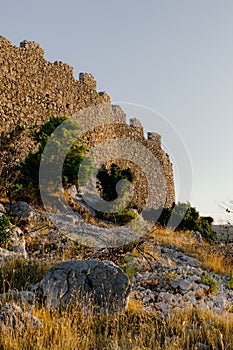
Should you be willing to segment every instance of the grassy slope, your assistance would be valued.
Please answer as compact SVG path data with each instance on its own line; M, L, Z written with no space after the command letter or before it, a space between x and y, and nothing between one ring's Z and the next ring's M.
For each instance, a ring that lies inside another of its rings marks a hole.
M9 330L2 333L0 340L0 349L46 349L67 350L76 349L80 350L93 349L149 349L195 349L194 345L199 342L210 345L210 349L233 349L233 315L229 312L229 317L216 315L210 312L195 310L176 313L168 319L163 320L155 312L145 313L142 306L138 301L131 299L127 311L123 311L110 315L100 315L88 314L75 308L71 311L66 310L61 313L35 307L31 312L43 321L43 329L34 330L29 327L23 334L12 334ZM217 257L212 252L213 248L207 245L199 246L185 233L179 234L157 230L151 234L150 239L157 242L174 244L188 254L198 257L205 267L219 273L228 273L233 270L233 264L231 260L226 261L220 250ZM1 267L0 273L1 279L1 289L13 288L17 289L26 288L30 283L40 280L45 270L49 267L51 263L16 261ZM148 259L157 258L149 239L142 247Z

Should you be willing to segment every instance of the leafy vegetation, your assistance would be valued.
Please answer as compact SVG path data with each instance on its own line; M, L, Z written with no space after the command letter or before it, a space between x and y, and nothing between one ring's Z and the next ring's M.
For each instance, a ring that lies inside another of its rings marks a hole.
M132 280L136 273L138 269L138 266L132 253L127 253L129 254L125 254L124 259L124 265L123 269L124 271L128 276L130 280Z
M114 213L109 213L97 211L96 213L96 217L102 220L105 220L121 226L125 225L133 220L137 218L137 213L133 211L131 211L131 209L129 206L124 209L125 210L118 211Z
M195 207L191 207L189 203L179 203L172 208L163 208L162 213L160 208L157 210L153 209L149 209L143 213L143 217L147 220L152 222L156 218L158 223L165 227L168 225L172 227L176 227L176 230L191 231L197 231L201 233L202 237L208 241L212 241L216 238L216 234L211 225L214 220L210 217L202 217L196 209Z
M80 138L77 139L77 122L71 118L65 117L52 117L40 127L39 131L32 130L32 135L35 141L39 146L37 153L30 153L24 163L20 167L20 179L14 186L13 191L13 195L16 200L27 200L32 201L34 200L39 201L40 196L39 193L39 171L41 159L45 146L50 138L52 145L52 150L49 161L54 162L55 157L59 158L60 152L64 146L64 139L68 145L72 144L67 153L63 167L62 180L65 187L78 184L78 179L79 167L84 158L85 157L85 170L83 173L87 178L94 169L92 160L84 155L86 151L86 147L81 142ZM61 128L56 136L52 135L55 129L64 121L66 121L66 126ZM55 182L59 180L54 177ZM50 171L53 171L52 166ZM84 177L82 180L85 181Z
M218 291L219 282L217 281L208 274L205 272L204 272L201 278L200 282L204 284L209 286L210 288L210 293L214 295L215 295L219 292Z

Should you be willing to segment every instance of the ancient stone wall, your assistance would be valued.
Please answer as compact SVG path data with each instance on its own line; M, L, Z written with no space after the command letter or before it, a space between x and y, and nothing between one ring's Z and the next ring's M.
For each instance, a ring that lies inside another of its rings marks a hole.
M23 161L29 152L35 150L36 146L30 134L32 125L38 127L53 116L70 116L91 106L102 106L112 119L112 123L105 124L106 113L101 113L103 126L95 123L96 114L91 115L94 129L85 133L84 139L88 147L92 148L104 141L120 138L127 138L143 145L155 155L159 162L165 175L166 183L166 206L171 206L175 199L172 165L167 154L161 149L161 137L155 133L149 133L146 139L141 123L135 118L130 120L130 126L126 122L126 116L119 106L112 106L109 95L105 92L96 92L96 80L91 74L80 73L79 80L75 80L72 67L62 62L48 62L44 57L44 51L37 43L24 41L17 47L12 45L10 41L0 36L0 141L0 170L9 167L9 162L17 164ZM143 172L143 168L137 165L137 154L134 154L135 162L121 159L120 152L114 160L114 154L111 159L122 166L129 166L135 174L135 199L139 205L143 205L148 195L148 180ZM156 193L160 196L160 184L157 183ZM3 148L8 137L10 148ZM152 207L157 207L159 202L150 203ZM156 169L151 169L151 177L156 173ZM111 152L110 146L108 152Z

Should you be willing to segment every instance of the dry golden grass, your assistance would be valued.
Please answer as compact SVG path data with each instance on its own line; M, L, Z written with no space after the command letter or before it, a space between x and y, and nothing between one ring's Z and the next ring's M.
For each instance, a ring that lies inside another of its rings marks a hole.
M233 321L232 315L222 317L209 312L202 312L197 310L180 312L175 314L167 319L163 319L153 312L147 313L141 311L137 308L112 314L88 314L75 308L71 312L67 311L61 312L51 312L45 309L37 309L33 310L33 314L42 320L43 325L42 329L34 330L29 327L22 333L14 333L5 330L1 333L0 344L2 350L24 349L22 350L44 350L48 349L53 350L110 350L114 349L131 350L144 350L165 349L171 350L194 349L195 344L199 342L209 345L211 349L233 349L232 339Z
M233 269L233 265L227 261L224 255L217 254L211 251L212 249L208 243L203 243L203 245L198 244L195 240L189 233L185 232L177 232L166 230L156 229L152 234L152 236L157 242L165 244L172 244L183 251L185 253L200 260L204 269L206 269L216 272L214 273L226 274L230 274Z
M77 350L178 350L195 349L195 344L199 342L208 345L210 349L233 350L233 313L220 315L205 311L191 310L185 310L175 313L165 320L154 311L146 312L141 302L131 297L127 310L108 314L96 314L74 307L71 311L67 310L60 312L37 307L32 310L33 314L41 319L43 327L37 330L27 327L22 333L5 330L0 331L0 350ZM229 273L233 266L226 266L224 258L214 256L210 251L210 247L206 244L202 246L196 244L195 240L187 233L177 233L160 230L155 230L141 248L150 262L150 259L160 260L159 256L150 240L166 244L173 244L186 253L199 259L205 268L222 273ZM38 281L52 263L32 262L24 260L17 260L0 267L0 285L2 292L9 288L18 289L27 288L29 284ZM83 250L79 247L71 246L69 250L62 256L62 260L73 258L75 254L80 254L81 259ZM131 253L137 258L141 257L140 251L134 249Z
M21 258L17 259L3 262L0 266L0 293L6 293L9 289L20 290L27 290L30 284L36 283L42 279L45 273L53 264L48 262L42 261L36 261L28 260Z
M143 308L143 302L132 297L130 297L128 303L127 310L135 313L139 313L140 314L142 312Z

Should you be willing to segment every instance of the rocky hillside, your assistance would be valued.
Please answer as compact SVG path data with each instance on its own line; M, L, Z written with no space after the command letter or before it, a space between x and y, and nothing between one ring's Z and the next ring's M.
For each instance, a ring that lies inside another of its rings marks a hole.
M86 330L90 331L90 314L100 327L101 321L98 317L108 314L111 319L112 311L118 319L124 314L127 319L132 347L122 341L123 333L116 335L114 328L107 336L102 329L101 334L102 343L96 338L85 348L96 349L139 349L137 343L144 349L232 349L233 305L233 248L220 241L210 246L193 233L181 233L167 232L157 229L147 235L120 247L110 248L84 246L72 240L48 221L42 208L34 208L22 201L13 204L10 220L11 237L5 249L0 249L0 304L0 324L3 334L11 334L11 340L17 335L18 340L33 330L39 334L48 332L48 316L46 312L47 308L54 310L53 322L62 322L68 318L60 312L84 312L87 316L86 321ZM114 228L106 225L86 223L82 216L77 213L77 220L74 225L79 228L83 235L92 233L101 237L110 236ZM165 327L160 335L157 328L153 330L160 339L149 340L147 331L143 328L151 317ZM183 320L183 331L173 324L173 333L168 327L175 314L178 323ZM228 326L222 325L217 334L216 321L227 320ZM8 207L8 203L3 203L0 208L2 219ZM71 345L67 349L84 348L82 342ZM198 328L205 322L207 316L209 322L204 326L208 336ZM194 327L198 312L204 318ZM6 349L6 337L0 343L2 349ZM132 322L129 317L140 317ZM72 337L77 330L71 328ZM142 344L151 344L143 348ZM59 345L59 349L67 348ZM168 348L169 341L172 347Z

